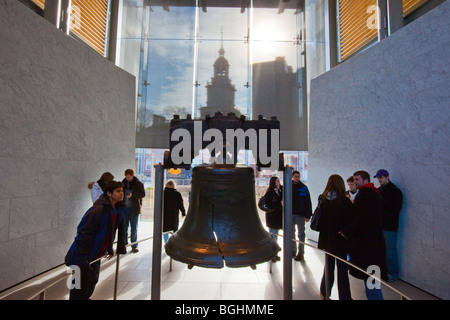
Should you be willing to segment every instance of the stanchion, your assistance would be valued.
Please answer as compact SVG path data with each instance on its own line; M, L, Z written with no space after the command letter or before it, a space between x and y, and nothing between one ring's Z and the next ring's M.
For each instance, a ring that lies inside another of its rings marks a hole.
M120 254L117 254L116 257L116 263L115 278L114 289L114 293L113 300L117 300L117 292L118 280L119 270L120 258Z
M155 165L155 196L154 215L153 238L152 266L152 273L151 296L151 300L160 300L161 288L161 265L162 231L162 222L163 200L163 183L164 175L163 166L160 162L158 165Z
M329 300L330 295L330 288L329 281L330 277L329 270L329 262L327 254L325 254L324 270L325 278L325 291L326 297L325 295L325 300Z
M285 166L283 182L284 186L283 190L283 206L284 210L283 223L283 291L283 300L292 300L292 257L292 240L291 240L293 232L292 226L292 176L293 168L289 166Z

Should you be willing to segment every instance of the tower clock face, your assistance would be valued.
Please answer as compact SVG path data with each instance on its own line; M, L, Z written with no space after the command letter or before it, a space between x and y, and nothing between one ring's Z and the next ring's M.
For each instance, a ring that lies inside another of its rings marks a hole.
M216 61L214 65L215 76L218 77L227 77L228 75L229 64L227 60L222 56L220 56Z

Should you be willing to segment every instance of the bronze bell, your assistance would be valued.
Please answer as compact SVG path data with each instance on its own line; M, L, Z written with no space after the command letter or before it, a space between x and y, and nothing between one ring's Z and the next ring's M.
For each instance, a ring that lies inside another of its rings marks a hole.
M255 268L256 264L262 263L270 260L281 250L276 241L264 228L258 214L255 197L255 182L253 168L241 165L211 164L194 167L192 174L192 185L188 213L182 226L167 242L165 246L166 253L175 260L186 263L190 266L198 266L212 268L222 268L225 264L229 267L250 267Z

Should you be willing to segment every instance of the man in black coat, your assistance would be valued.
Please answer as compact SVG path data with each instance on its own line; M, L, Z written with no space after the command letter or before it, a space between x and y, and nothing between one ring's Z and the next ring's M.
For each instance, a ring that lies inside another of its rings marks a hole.
M305 242L305 223L308 222L312 215L312 207L310 195L309 191L307 186L300 181L300 171L293 171L292 180L292 215L294 230L297 225L297 236L300 242ZM294 253L294 260L299 261L304 261L304 246L302 243L298 243L298 251L296 255ZM295 243L293 247L295 249Z
M390 180L389 173L387 170L379 169L374 177L378 178L380 185L378 189L381 195L382 211L382 227L386 245L386 255L387 263L388 281L391 282L398 279L398 266L397 243L397 234L399 222L399 215L402 207L403 199L403 195L400 189L393 184Z
M381 201L379 191L370 180L370 175L365 171L358 171L353 174L355 184L358 186L359 192L355 199L354 204L353 218L348 236L350 243L350 262L369 273L375 270L375 275L383 279L387 279L386 268L386 248L381 226ZM350 268L350 274L355 277L364 280L367 298L370 300L382 300L383 297L380 285L377 281L374 287L372 279L368 279L368 275L354 268Z
M141 211L142 200L145 196L145 192L144 185L134 175L134 171L131 169L127 169L125 172L125 178L122 182L124 186L124 203L126 207L125 216L125 240L128 245L128 225L131 229L131 243L137 242L137 231L138 225L139 215ZM138 250L138 244L134 244L132 247L132 252L137 254Z

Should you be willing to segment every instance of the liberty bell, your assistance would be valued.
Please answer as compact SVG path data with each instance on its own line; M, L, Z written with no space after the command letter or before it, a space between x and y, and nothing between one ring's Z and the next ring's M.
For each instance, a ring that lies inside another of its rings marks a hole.
M180 229L168 240L165 246L166 253L175 260L188 264L189 267L196 266L212 268L235 267L249 267L256 268L257 264L271 260L281 250L276 241L264 228L259 217L256 204L254 168L226 161L226 163L205 164L194 167L192 171L192 184L188 211L184 222ZM183 128L190 132L194 130L194 122L200 121L203 134L209 127L225 133L225 128L240 128L245 129L250 127L265 128L279 128L279 122L274 119L270 120L258 119L258 123L235 117L233 113L225 116L217 112L215 117L211 118L207 116L206 121L174 118L171 123L171 132L177 128ZM165 157L165 166L171 167L175 166L170 153L166 152ZM277 162L282 158L277 155ZM198 122L196 129L201 128ZM262 165L257 158L258 165ZM227 145L224 140L223 146Z

